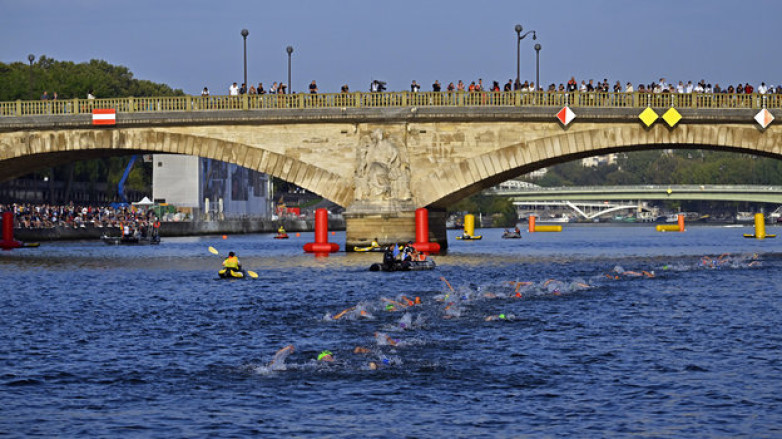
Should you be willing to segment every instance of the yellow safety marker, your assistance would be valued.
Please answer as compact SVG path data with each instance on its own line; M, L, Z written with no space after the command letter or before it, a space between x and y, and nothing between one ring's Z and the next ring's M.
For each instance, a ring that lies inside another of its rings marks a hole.
M639 115L639 119L649 128L659 117L657 113L650 107L648 107Z
M663 114L662 118L669 126L673 128L682 118L681 114L674 108L672 107Z

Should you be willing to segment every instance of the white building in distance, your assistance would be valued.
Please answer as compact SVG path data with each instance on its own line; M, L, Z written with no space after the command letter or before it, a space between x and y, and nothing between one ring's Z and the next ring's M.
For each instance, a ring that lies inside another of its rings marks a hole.
M229 163L193 156L170 154L156 154L152 156L153 166L153 200L157 203L165 203L192 211L194 218L209 219L226 219L244 217L270 217L272 212L269 194L271 183L268 175Z

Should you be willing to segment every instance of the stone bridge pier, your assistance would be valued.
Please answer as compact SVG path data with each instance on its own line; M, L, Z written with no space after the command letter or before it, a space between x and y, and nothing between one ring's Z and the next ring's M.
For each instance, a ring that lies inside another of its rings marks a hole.
M372 128L368 127L359 136L356 151L356 164L354 178L354 200L346 209L344 214L346 221L346 249L351 252L354 246L365 246L375 239L383 245L411 241L415 241L415 210L420 207L415 204L409 151L406 143L407 135L406 124ZM447 249L446 227L445 229L446 213L443 209L429 208L429 241L439 243L442 249Z

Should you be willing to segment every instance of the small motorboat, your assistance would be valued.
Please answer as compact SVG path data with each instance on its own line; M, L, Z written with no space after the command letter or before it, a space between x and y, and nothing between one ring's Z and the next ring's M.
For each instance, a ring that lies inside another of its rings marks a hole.
M105 244L110 245L158 245L161 241L159 236L139 236L141 237L133 236L110 236L104 235L100 238Z
M520 239L521 237L521 233L519 232L513 232L507 231L502 234L502 238L505 239Z
M370 266L369 270L374 272L381 271L389 272L402 271L415 271L432 270L437 266L433 259L427 259L422 261L400 261L396 260L392 261L385 261L382 263L375 263Z

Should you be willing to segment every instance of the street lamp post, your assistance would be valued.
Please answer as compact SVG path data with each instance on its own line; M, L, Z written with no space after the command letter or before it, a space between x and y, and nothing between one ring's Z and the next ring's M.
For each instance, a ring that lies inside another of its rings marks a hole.
M293 92L291 80L291 56L294 50L295 49L291 46L287 46L286 51L288 55L288 89L288 93L292 94Z
M241 32L244 42L244 48L243 52L244 56L244 78L245 94L247 91L247 66L246 45L246 41L248 34L249 36L249 31L246 29L242 29Z
M542 87L539 81L540 81L539 76L539 54L542 47L539 43L535 44L534 48L536 52L536 86L540 89L542 89Z
M31 100L36 98L33 95L33 63L35 59L35 57L33 54L29 54L27 58L30 64L29 79L29 92Z
M517 59L516 86L520 87L521 82L520 81L520 44L521 40L531 33L533 36L533 40L536 40L536 32L533 30L529 31L522 35L523 28L520 24L516 24L514 28L517 34Z

